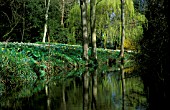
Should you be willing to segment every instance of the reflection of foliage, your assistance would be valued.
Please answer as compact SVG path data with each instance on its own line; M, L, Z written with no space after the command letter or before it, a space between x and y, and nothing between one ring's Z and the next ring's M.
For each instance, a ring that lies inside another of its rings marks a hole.
M116 107L120 108L121 104L121 81L119 79L120 75L118 74L120 73L115 71L115 73L105 74L107 75L103 78L102 82L102 86L101 84L98 89L99 89L99 93L104 95L105 96L100 96L99 95L98 100L102 101L99 103L106 103L106 102L106 101L110 100L110 102L108 102L107 103L111 105L108 106L113 106L114 109L118 108ZM108 98L105 98L106 97Z
M37 81L33 80L35 81L31 81L16 83L15 86L5 85L4 86L5 89L2 91L1 92L2 96L0 97L0 101L1 107L5 109L6 108L13 108L15 104L15 108L19 108L25 105L26 104L22 102L26 99L23 99L27 97L29 98L33 96L33 94L34 94L40 91L44 88L44 82L43 80Z
M112 105L114 109L117 109L123 107L121 106L122 102L122 84L121 75L120 71L116 70L112 71L110 71L108 75L108 73L102 74L105 76L99 81L102 81L102 85L98 85L98 93L104 95L104 97L99 95L98 100L102 101L99 103L106 103L105 101L109 101L106 99L110 99L110 102L107 102L107 104L111 104L108 106L111 106ZM142 108L146 108L147 104L146 97L146 95L144 91L143 92L144 86L139 76L137 76L137 73L133 73L134 71L134 69L127 72L127 70L126 69L125 76L125 96L125 102L126 106L124 106L128 109L134 109L137 107Z
M9 99L10 100L10 104L14 103L16 108L17 108L21 107L25 105L22 101L26 100L28 97L29 101L29 106L36 106L31 102L39 100L47 102L47 97L51 100L51 104L53 108L59 108L63 109L64 102L63 102L65 99L67 107L71 110L71 109L78 110L82 109L83 98L83 94L82 90L83 86L82 77L82 72L83 74L85 70L84 68L80 68L77 70L64 70L60 72L59 71L57 75L55 74L51 75L49 79L48 80L44 79L36 80L31 80L24 83L17 83L15 87L11 88L4 92L11 95L6 96L2 96L0 99L0 103L7 103ZM97 103L98 107L102 110L107 108L108 110L111 109L119 110L122 106L122 90L121 75L118 67L116 66L109 69L108 68L104 70L99 67L99 70L97 74L97 99ZM125 79L126 83L126 96L127 98L126 103L131 105L126 106L131 109L135 109L135 107L141 106L140 104L145 102L145 100L143 92L143 86L140 81L141 81L140 78L136 77L130 77L132 78L127 78ZM88 75L89 81L89 105L92 99L92 72L94 68L89 68L89 77ZM48 88L48 95L44 93L44 89L46 85ZM0 85L0 90L5 90L5 85ZM45 105L40 105L39 102L37 107L43 106L41 107L47 106ZM13 108L13 105L10 105L9 108ZM125 76L128 77L129 73ZM105 73L102 72L104 71Z
M129 77L131 78L127 78L126 81L126 94L128 94L127 97L127 101L129 105L139 107L141 106L142 107L146 106L146 95L144 91L142 90L144 90L144 86L141 80L141 78L137 77Z

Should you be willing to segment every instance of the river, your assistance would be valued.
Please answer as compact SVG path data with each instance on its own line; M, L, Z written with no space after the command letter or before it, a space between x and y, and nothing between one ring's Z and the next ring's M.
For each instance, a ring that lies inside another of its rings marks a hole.
M133 71L134 67L125 68L122 66L114 66L112 67L104 68L100 67L95 69L93 68L84 68L84 70L80 69L73 72L80 75L71 75L66 77L66 74L70 74L72 71L67 72L67 71L60 73L60 76L51 78L50 80L36 80L35 82L28 84L15 85L15 87L9 86L11 87L6 87L5 93L1 91L0 96L0 108L3 110L7 109L10 110L69 110L146 110L147 106L146 93L145 95L143 82L137 72L138 71Z

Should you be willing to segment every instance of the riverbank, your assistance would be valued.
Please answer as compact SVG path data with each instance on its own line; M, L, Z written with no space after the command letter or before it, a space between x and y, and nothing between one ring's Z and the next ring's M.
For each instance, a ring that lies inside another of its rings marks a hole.
M82 55L83 49L82 51L82 46L78 45L58 44L48 44L28 43L8 43L2 42L4 43L0 43L0 64L1 74L6 76L7 75L18 76L19 79L22 80L22 77L28 77L32 79L33 78L41 78L52 75L56 75L62 71L68 71L73 70L84 67L85 63L81 57ZM106 65L110 66L115 65L115 64L120 61L116 60L119 56L119 50L112 50L108 49L98 48L97 51L98 62L98 66L102 65ZM124 59L129 59L133 56L131 52L130 53L126 52L125 54L126 58ZM89 48L89 57L91 54L90 48ZM22 75L24 74L25 76Z
M82 77L83 72L86 72L85 63L81 58L82 52L82 46L78 45L56 44L45 44L25 43L0 43L0 94L13 94L13 96L9 95L7 99L11 99L13 97L17 96L17 98L29 97L41 90L52 80L63 81L69 78L78 77ZM108 73L112 73L120 71L119 68L119 62L118 57L120 51L107 49L97 48L98 62L98 68L99 76L104 76ZM125 52L125 61L126 59L125 65L127 68L130 64L131 59L132 61L134 54ZM115 59L115 62L109 65L109 59ZM93 71L94 67L89 67L88 71ZM91 54L89 50L89 56Z

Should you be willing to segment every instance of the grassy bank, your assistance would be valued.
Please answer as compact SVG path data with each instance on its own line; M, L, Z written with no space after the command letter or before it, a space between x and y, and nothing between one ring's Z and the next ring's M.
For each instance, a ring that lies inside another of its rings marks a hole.
M42 78L46 76L56 75L60 73L62 71L69 71L75 69L80 68L85 66L85 62L81 59L82 53L82 46L77 45L57 44L45 44L25 43L10 43L6 44L4 43L0 43L0 69L1 77L4 78L10 77L9 78L13 79L13 82L9 82L12 83L18 81L22 81L22 83L25 79L30 80L32 80L36 78ZM97 49L99 66L101 65L105 65L108 63L108 59L117 59L119 54L119 51L115 51L106 49L99 48ZM130 55L128 53L126 59L129 59ZM89 57L91 53L89 50Z

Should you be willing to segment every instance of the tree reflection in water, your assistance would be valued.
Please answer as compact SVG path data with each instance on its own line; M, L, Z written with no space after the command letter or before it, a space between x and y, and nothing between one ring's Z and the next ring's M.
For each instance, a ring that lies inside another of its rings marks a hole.
M83 110L89 110L89 76L88 67L84 68L86 69L83 75L82 74L83 78Z
M49 94L49 87L47 83L45 86L45 91L47 99L47 110L51 110L50 104L51 102Z
M83 110L90 110L90 101L91 103L91 110L97 110L97 68L92 68L91 72L90 70L90 75L89 72L88 67L86 67L86 69L83 75L82 74L83 80ZM90 87L90 83L91 81L91 85ZM89 90L91 90L91 94L90 92ZM92 80L89 79L93 78L92 79Z
M92 77L92 105L91 103L92 110L97 110L97 68L94 68L92 72L91 71Z
M9 93L14 97L5 97L5 94L1 95L0 100L0 107L14 109L24 108L44 110L122 110L129 110L139 108L145 101L145 97L142 92L143 87L139 77L126 77L132 73L126 73L131 69L126 67L126 68L122 65L115 67L110 67L104 70L103 68L82 68L85 70L80 70L61 73L60 79L50 80L46 82L37 81L35 87L25 85L24 91L14 91ZM83 74L78 76L65 76L71 73L71 74L77 74ZM17 98L14 96L19 96L22 98ZM31 92L36 91L33 93ZM18 105L19 106L13 106ZM10 91L5 91L8 92Z
M125 78L124 69L124 65L122 63L120 66L121 75L122 85L122 110L125 110L125 95L126 91L125 82Z

